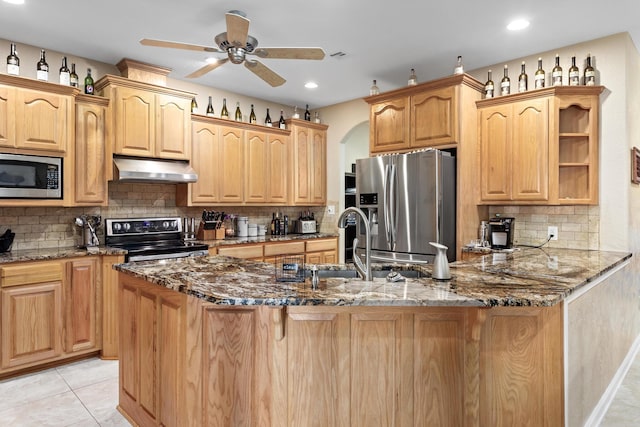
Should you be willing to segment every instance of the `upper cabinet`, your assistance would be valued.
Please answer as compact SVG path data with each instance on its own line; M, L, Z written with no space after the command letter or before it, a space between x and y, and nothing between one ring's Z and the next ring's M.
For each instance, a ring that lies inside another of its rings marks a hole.
M460 142L462 123L460 117L468 106L461 91L461 86L468 86L479 92L482 88L481 83L466 75L457 75L364 98L370 105L370 153L399 152L429 147L456 144Z
M290 164L291 178L291 189L292 193L290 197L291 205L312 206L316 205L321 206L326 204L326 185L327 177L326 173L327 167L326 162L327 126L296 119L290 119L286 121L288 129L291 129L292 147Z
M0 147L12 149L40 151L64 153L68 150L73 131L74 96L79 92L75 88L14 76L0 75Z
M197 115L192 115L192 166L198 174L198 180L193 184L178 184L176 199L179 206L209 206L213 204L248 205L285 205L289 203L288 189L290 138L289 131L252 124L242 123Z
M480 132L480 198L482 204L544 204L555 205L598 204L598 116L599 96L603 87L561 86L477 101Z
M75 164L75 173L72 177L74 184L74 205L106 206L108 201L107 179L106 168L110 166L111 160L106 158L105 124L109 100L103 97L86 95L78 95L76 99Z
M110 124L113 136L113 153L117 154L144 157L189 160L191 147L190 104L194 94L125 78L107 75L96 82L96 91L111 100L111 117Z

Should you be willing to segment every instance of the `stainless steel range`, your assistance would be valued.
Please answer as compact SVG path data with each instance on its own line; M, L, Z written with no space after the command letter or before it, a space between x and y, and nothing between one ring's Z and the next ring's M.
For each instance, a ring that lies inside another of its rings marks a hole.
M183 237L182 220L178 217L166 217L162 218L140 218L106 219L105 224L105 245L126 250L125 262L185 257L190 256L208 255L208 245L191 241L185 241Z

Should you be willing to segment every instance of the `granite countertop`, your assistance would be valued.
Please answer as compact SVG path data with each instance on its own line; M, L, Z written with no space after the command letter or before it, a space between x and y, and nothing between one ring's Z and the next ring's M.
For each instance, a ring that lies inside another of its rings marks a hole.
M104 246L100 246L90 251L84 248L73 247L53 248L49 248L22 250L13 250L8 252L0 253L0 264L18 262L33 261L50 260L77 257L92 255L111 255L126 254L125 250Z
M459 261L451 264L452 280L437 281L428 277L408 279L404 282L389 283L382 277L368 282L357 279L333 278L321 279L319 290L312 290L309 279L302 283L283 283L275 281L275 267L269 264L222 256L202 257L120 264L113 268L162 286L218 304L231 305L317 305L350 306L368 305L393 306L548 306L558 303L575 291L631 257L630 253L555 249L528 249L511 252L485 255L469 261ZM429 276L431 266L375 264L373 269L418 270ZM317 266L324 270L343 270L353 268L352 265L327 264Z
M251 237L239 237L227 238L219 240L197 240L210 246L211 247L216 247L230 245L255 243L276 242L281 242L302 240L306 240L326 238L334 238L339 236L337 234L329 233L318 233L300 234L293 233L285 235L272 235L268 234L263 236Z

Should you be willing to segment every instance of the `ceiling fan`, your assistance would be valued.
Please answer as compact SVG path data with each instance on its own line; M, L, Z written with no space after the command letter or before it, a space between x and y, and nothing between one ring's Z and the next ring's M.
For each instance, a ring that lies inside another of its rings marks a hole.
M295 48L291 47L275 48L258 48L258 40L248 34L250 20L243 11L233 10L225 13L226 19L227 31L217 35L214 40L218 47L214 47L167 41L148 39L140 40L141 45L207 52L226 53L227 57L206 65L185 77L192 78L197 78L213 70L229 61L235 64L244 63L245 67L269 84L274 87L284 84L286 80L256 59L250 59L246 55L254 55L260 58L321 60L326 55L321 48Z

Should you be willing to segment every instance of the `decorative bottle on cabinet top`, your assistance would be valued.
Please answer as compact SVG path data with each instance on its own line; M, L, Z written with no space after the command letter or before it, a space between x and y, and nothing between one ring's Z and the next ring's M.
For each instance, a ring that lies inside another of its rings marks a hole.
M19 75L19 62L20 64L19 58L16 52L16 45L12 42L10 48L10 53L7 58L7 74L12 75Z
M285 129L286 127L285 118L284 120L283 114L283 110L281 110L280 115L279 122L278 122L280 130L281 129Z
M488 75L487 80L484 87L484 92L485 98L493 98L494 96L494 83L492 79L492 70L488 70Z
M556 54L555 61L555 65L552 70L552 85L554 86L558 86L562 85L562 76L563 70L561 66L560 65L559 54Z
M48 69L49 71L48 65L46 61L45 55L45 51L43 48L41 51L40 59L37 64L37 69L36 76L37 80L48 81Z
M593 66L592 65L592 59L590 54L588 54L586 60L586 66L584 70L584 85L591 86L595 85L595 70Z
M377 84L377 82L374 78L373 83L370 89L370 96L377 95L380 93Z
M528 89L528 77L525 70L525 62L523 61L521 65L521 72L518 78L518 92L526 92Z
M408 86L413 86L417 85L417 77L415 71L416 70L412 68L410 71L410 75L408 81Z
M223 104L221 112L221 118L226 119L230 118L229 117L229 114L226 105L226 98L223 98Z
M67 66L67 58L65 55L62 60L62 62L61 66L59 70L59 83L62 85L69 86L70 84L70 72Z
M571 59L571 67L569 68L568 75L568 84L574 86L579 85L580 83L580 75L578 67L576 65L576 58L574 54Z
M504 75L501 81L500 87L501 91L501 95L506 95L510 94L510 79L508 76L508 67L506 64L504 67Z
M462 56L458 56L457 59L457 63L454 69L454 75L464 74L464 70L462 62Z
M72 66L70 76L70 86L75 87L77 88L79 85L79 79L75 69L75 63L72 63L71 66Z
M87 68L87 74L84 80L84 81L85 91L84 89L85 94L93 95L94 93L94 81L91 74L91 68Z

